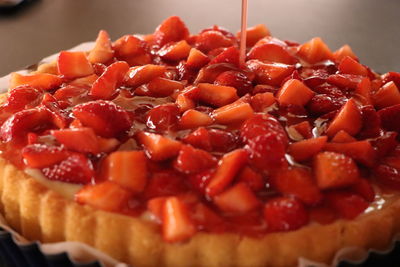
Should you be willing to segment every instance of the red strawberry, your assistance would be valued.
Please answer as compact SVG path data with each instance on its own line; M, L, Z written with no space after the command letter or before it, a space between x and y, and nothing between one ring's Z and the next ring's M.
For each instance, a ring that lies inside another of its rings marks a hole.
M90 91L91 96L96 99L111 99L116 90L123 80L125 75L129 69L129 65L123 61L119 61L114 63L107 67L105 71L94 83Z
M379 165L374 169L374 177L375 175L377 181L383 185L384 185L389 188L396 190L400 190L400 172L399 168L395 166L390 166L392 165L384 163Z
M98 135L105 137L118 137L126 132L130 129L131 125L131 120L127 112L112 102L100 100L89 102L75 106L72 111L75 117L80 120L82 124L93 129Z
M335 85L339 87L344 88L356 89L358 84L361 82L364 77L362 76L350 74L333 74L328 77L327 82L333 85Z
M77 192L75 196L76 201L81 204L87 204L99 209L116 212L120 212L124 207L128 206L128 200L132 197L132 193L118 185L114 183L109 181L105 181L94 185L87 185Z
M11 90L19 86L24 85L30 86L36 89L45 91L54 89L61 85L63 81L60 77L52 74L43 73L29 74L25 75L17 73L12 73L10 79L10 85L9 89Z
M59 54L57 62L58 70L59 74L67 78L77 78L81 77L88 76L94 73L93 67L87 58L85 52L77 52L63 51Z
M238 67L239 65L239 50L235 47L233 46L226 49L218 55L213 59L211 61L209 64L228 63L234 65Z
M242 96L246 94L251 92L253 88L252 83L248 78L248 77L241 72L237 71L227 71L223 72L217 76L214 83L217 85L227 86L236 87L238 96Z
M60 106L61 100L60 102L55 99L51 94L47 93L43 96L42 105L46 107L48 110L50 112L53 124L59 128L66 128L71 120L70 116L69 118L69 113Z
M234 45L234 43L232 39L226 36L221 32L216 30L209 30L201 33L198 36L195 44L197 48L203 52L207 53L212 50L217 48L224 47L229 47L233 45Z
M174 43L168 43L163 46L158 52L158 55L165 60L170 61L178 61L186 59L190 53L191 47L185 40L184 40Z
M297 161L303 161L307 160L311 158L319 152L320 152L325 145L327 141L327 136L321 136L321 137L306 139L290 144L288 149L288 153Z
M382 128L389 131L393 131L400 132L400 104L396 105L384 108L378 111L378 114L381 122Z
M209 57L197 49L196 48L192 48L187 59L187 63L186 63L189 68L197 69L202 67L208 63L210 59L209 58Z
M344 191L338 191L336 192L330 192L326 194L326 198L329 204L336 212L340 214L343 218L351 220L355 218L363 212L370 204L362 197L356 194L350 192Z
M25 163L28 167L33 168L42 168L50 166L64 160L69 156L69 152L62 147L40 144L33 144L27 146L22 149L21 153Z
M246 62L247 67L256 74L256 80L258 83L270 85L277 86L281 85L282 81L294 71L295 69L293 65L288 65L280 63L264 63L260 61L256 60L250 60Z
M210 141L210 137L209 132L206 128L202 127L200 127L194 131L183 138L182 141L193 146L197 148L203 149L207 151L211 151L212 149L212 145Z
M26 108L31 108L37 105L39 101L39 97L42 95L40 91L33 88L25 85L26 86L20 86L15 88L10 91L7 99L5 103L3 104L2 109L3 112L8 112L13 113L17 112Z
M215 173L215 169L208 169L199 173L190 175L189 178L190 184L199 192L203 194L207 193L206 192L206 187Z
M56 138L58 142L64 145L69 149L74 151L86 153L91 153L95 154L99 152L99 143L98 138L94 132L92 128L82 127L83 128L78 128L58 130L52 131L51 134Z
M106 63L110 61L113 57L114 53L109 35L105 30L100 30L100 31L96 40L94 48L89 52L88 56L88 60L92 63Z
M206 230L219 233L224 232L227 228L227 226L225 222L222 217L215 212L204 204L202 203L198 203L195 207L192 217L196 223Z
M155 161L162 161L174 157L179 153L182 143L178 141L171 139L161 135L152 133L144 132L139 132L137 135L138 142L143 146L149 158Z
M278 197L280 198L275 198L268 201L267 202L264 207L264 217L266 221L268 229L271 231L286 231L295 230L307 224L309 220L308 214L303 205L299 200L291 198L285 197Z
M364 198L365 200L369 202L373 202L375 198L375 194L374 189L371 184L369 180L365 179L360 179L356 184L351 187L352 192L353 191Z
M71 155L67 158L55 165L42 169L42 172L48 179L62 182L82 184L87 184L91 182L94 177L94 172L93 167L91 161L82 154L76 153Z
M177 158L175 160L173 164L175 169L183 173L190 174L199 172L212 167L216 165L217 160L209 153L205 151L200 149L196 149L189 145L182 146Z
M266 182L263 177L262 175L250 168L251 167L245 166L247 167L244 167L240 174L238 176L237 180L246 184L247 184L250 189L256 192L261 190L265 188L266 186Z
M187 39L189 36L189 32L186 26L182 20L178 17L176 16L172 16L163 21L154 32L154 42L160 47L167 43L171 42L175 42Z
M146 199L157 197L171 196L176 195L183 193L187 191L187 187L184 182L183 177L179 174L175 172L171 171L160 171L154 173L148 180L145 190L144 195Z
M217 195L213 199L214 203L218 206L218 208L225 212L240 213L246 213L256 209L261 205L260 201L249 188L245 183L237 183L237 184Z
M264 44L263 44L252 47L248 54L248 59L256 59L265 62L274 62L286 64L292 64L296 63L296 58L289 53L286 48L282 46L277 44L271 43L266 43Z
M168 104L160 105L155 107L148 112L147 116L147 120L146 124L148 128L153 129L154 129L161 132L170 129L177 124L178 120L178 117L180 113L178 106L175 104L170 103Z
M133 67L129 69L125 78L126 85L133 87L137 87L144 84L148 83L155 78L158 77L163 76L166 71L167 70L165 66L155 65L151 64L147 64L147 65L137 67Z
M374 166L376 159L376 154L374 149L369 141L365 140L363 141L359 141L343 143L330 143L326 144L324 149L327 151L331 151L335 152L342 153L365 165L370 167Z

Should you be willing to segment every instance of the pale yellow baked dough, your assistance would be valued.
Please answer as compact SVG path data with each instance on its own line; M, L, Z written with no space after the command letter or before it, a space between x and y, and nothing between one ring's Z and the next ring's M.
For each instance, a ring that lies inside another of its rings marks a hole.
M170 244L163 241L158 226L142 219L97 210L87 206L80 205L47 188L28 175L0 157L0 179L1 211L11 226L29 240L38 240L45 243L64 241L80 241L96 248L119 260L131 264L136 267L155 266L186 267L190 266L213 267L224 267L235 266L248 267L271 266L275 267L288 266L296 266L299 257L304 257L311 260L330 263L339 248L354 246L362 248L384 249L390 245L393 237L400 229L400 198L395 199L383 208L363 215L352 221L339 220L329 225L310 225L291 232L266 234L263 238L249 238L230 233L222 234L197 233L189 242Z

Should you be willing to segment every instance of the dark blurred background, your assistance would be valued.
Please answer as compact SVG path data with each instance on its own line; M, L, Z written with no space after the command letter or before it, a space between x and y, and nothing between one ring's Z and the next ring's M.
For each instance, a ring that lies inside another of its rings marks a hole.
M36 62L42 58L63 49L67 49L82 42L95 39L99 29L106 29L114 40L125 33L150 33L163 19L174 14L182 17L192 32L197 32L201 29L216 24L235 32L240 28L240 0L117 0L33 0L29 3L15 10L0 13L0 76ZM280 38L303 42L319 35L334 51L347 42L364 63L381 72L392 70L400 71L400 0L386 0L382 1L370 0L249 0L249 25L263 23L267 25L273 34Z

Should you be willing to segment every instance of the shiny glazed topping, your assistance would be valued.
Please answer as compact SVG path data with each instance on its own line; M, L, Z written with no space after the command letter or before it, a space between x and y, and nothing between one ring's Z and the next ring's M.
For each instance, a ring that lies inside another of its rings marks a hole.
M254 236L259 236L269 232L296 230L312 221L323 224L330 223L340 218L354 219L370 207L375 198L374 188L400 189L400 149L397 138L400 127L400 73L392 72L380 75L361 63L347 44L333 53L319 37L302 44L273 38L265 26L258 25L247 30L247 57L245 67L239 64L238 37L217 25L192 36L179 17L169 17L152 34L144 36L126 35L112 43L106 31L100 31L93 50L86 52L61 52L56 62L43 64L30 74L12 73L9 95L0 110L2 150L3 156L21 169L37 169L49 180L84 185L75 195L76 202L104 210L147 218L160 225L164 239L170 242L185 241L198 231L217 233L231 232Z

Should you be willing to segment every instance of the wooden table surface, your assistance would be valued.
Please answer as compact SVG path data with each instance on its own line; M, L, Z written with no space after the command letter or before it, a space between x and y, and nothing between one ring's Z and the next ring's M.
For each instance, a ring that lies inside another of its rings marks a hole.
M30 3L11 13L0 13L0 76L36 62L40 59L55 52L72 47L79 43L94 39L100 29L106 29L114 40L125 33L150 33L162 20L171 15L180 15L193 33L203 28L216 24L235 32L240 28L240 0L200 0L196 1L168 0L34 0ZM363 63L381 72L393 70L400 71L400 0L387 0L383 1L369 0L249 0L249 25L265 23L274 35L280 38L304 42L315 36L320 36L334 50L346 43L350 44Z

